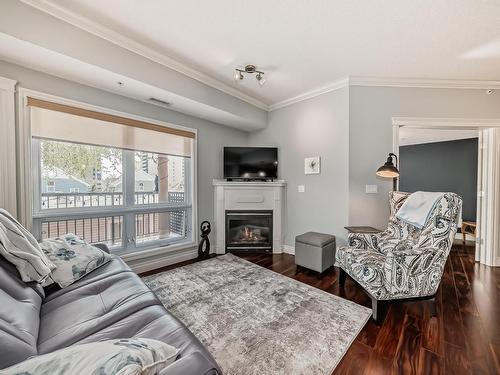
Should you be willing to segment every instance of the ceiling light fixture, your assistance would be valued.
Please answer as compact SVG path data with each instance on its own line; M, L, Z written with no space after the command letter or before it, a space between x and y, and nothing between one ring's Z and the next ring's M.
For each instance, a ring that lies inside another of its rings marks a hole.
M246 65L243 69L239 68L236 68L234 74L234 79L235 81L239 81L244 79L244 74L256 74L256 78L259 84L262 86L265 84L266 80L264 76L265 72L257 70L256 66L249 64L251 65Z

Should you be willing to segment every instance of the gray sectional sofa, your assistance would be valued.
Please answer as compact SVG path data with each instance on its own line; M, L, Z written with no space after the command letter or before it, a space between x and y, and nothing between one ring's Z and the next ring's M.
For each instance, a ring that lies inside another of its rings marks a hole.
M221 370L212 356L193 334L175 317L166 310L154 294L142 281L119 257L113 256L112 261L95 270L67 288L56 290L49 293L38 285L28 285L21 280L15 267L0 257L0 370L38 354L48 353L71 345L98 341L107 339L136 337L156 339L181 349L179 357L174 363L159 373L162 375L221 374Z

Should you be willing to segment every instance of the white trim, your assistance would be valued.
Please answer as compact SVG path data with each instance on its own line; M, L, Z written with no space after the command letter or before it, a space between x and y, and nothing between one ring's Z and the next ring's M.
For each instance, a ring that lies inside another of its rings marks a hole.
M414 117L392 117L392 126L419 127L427 128L432 127L434 128L439 127L457 127L476 128L481 127L485 128L492 127L500 127L500 119L490 118L436 118Z
M15 218L17 215L17 204L16 199L17 191L16 160L15 156L16 150L15 98L15 90L17 82L8 78L0 77L0 170L0 207L5 209L11 213Z
M230 86L170 57L144 45L134 40L97 23L89 19L66 9L54 3L44 0L20 0L26 4L53 16L81 29L128 50L141 56L153 61L223 92L246 102L256 107L267 111L269 107L267 104Z
M122 255L122 259L131 267L133 271L137 273L141 273L157 269L163 267L179 263L185 261L197 258L198 252L196 248L189 248L185 247L174 253L171 251L166 252L164 251L162 255L132 259Z
M140 260L145 258L159 256L172 253L178 251L195 248L196 244L194 241L184 241L177 243L173 243L169 245L148 249L139 250L134 252L129 252L117 253L121 258L126 261L130 261Z
M372 86L381 87L424 88L459 89L500 89L500 81L484 80L469 80L447 79L431 79L409 78L374 77L352 76L348 78L350 86Z
M282 247L282 252L287 254L294 255L295 255L295 247L290 245L285 245L285 243Z
M269 106L269 111L271 111L291 105L296 103L316 97L323 94L343 88L349 86L349 78L344 78L328 84L328 85L312 90L296 96L276 103Z
M15 93L15 92L17 81L7 78L4 77L0 77L0 90L5 91L12 92L10 93Z

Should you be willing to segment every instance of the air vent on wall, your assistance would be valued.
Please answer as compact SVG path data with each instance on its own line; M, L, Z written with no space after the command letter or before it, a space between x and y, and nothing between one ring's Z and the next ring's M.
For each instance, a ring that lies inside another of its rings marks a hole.
M159 99L152 97L148 100L154 104L162 106L167 107L171 106L172 104L173 103L169 102Z

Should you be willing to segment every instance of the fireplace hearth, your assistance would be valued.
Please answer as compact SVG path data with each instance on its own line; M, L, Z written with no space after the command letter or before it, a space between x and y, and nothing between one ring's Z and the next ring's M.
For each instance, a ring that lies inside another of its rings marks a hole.
M271 253L273 241L273 211L243 211L231 210L226 212L226 252L260 252Z

